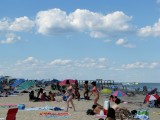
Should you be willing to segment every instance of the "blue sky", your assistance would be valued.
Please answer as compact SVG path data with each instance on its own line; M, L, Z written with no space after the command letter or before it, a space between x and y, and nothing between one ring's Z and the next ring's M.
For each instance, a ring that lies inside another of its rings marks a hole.
M61 80L63 79L70 78L83 80L88 79L96 79L100 78L105 80L110 79L120 82L158 82L160 79L160 57L159 53L160 49L160 0L137 0L131 1L125 0L121 1L113 0L94 0L90 1L82 0L77 1L73 0L64 1L62 0L40 0L42 1L34 0L2 0L0 6L0 75L8 75L13 77L31 79L56 78Z

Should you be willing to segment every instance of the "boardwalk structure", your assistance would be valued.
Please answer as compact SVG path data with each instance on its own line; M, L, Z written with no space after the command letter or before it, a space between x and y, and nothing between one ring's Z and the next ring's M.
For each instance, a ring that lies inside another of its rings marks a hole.
M105 80L101 79L98 79L94 80L78 80L79 85L82 86L84 85L85 81L88 81L88 83L90 86L92 82L95 81L96 81L97 85L100 85L102 88L103 90L103 86L107 86L108 87L115 84L114 81L115 80Z

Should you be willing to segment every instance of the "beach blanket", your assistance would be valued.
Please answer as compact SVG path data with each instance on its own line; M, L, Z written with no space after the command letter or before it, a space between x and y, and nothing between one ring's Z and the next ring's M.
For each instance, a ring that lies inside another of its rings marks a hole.
M18 106L15 104L0 104L0 108L14 108Z
M70 114L66 112L60 113L47 112L43 112L39 114L41 115L39 116L42 116L48 118L67 118L71 116Z
M142 120L149 120L149 114L148 110L138 110L137 113L134 118L138 118Z
M104 119L108 116L104 115L95 115L96 118L102 118Z
M25 108L24 110L28 111L32 111L43 110L48 110L61 111L65 110L65 108L63 106L62 108L56 107L52 107L46 106L44 107L37 107Z

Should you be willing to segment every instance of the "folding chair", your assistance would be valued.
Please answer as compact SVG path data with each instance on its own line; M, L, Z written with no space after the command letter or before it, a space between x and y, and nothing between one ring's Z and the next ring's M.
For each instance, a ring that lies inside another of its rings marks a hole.
M18 111L18 108L10 108L7 113L7 114L6 118L0 118L0 120L16 120L16 115Z

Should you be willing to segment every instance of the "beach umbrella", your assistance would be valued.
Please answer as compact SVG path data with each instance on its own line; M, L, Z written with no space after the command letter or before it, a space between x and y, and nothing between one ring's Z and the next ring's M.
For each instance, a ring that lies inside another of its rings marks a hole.
M112 90L108 89L104 89L100 92L103 94L111 94L112 92Z
M147 102L154 100L156 100L160 97L159 96L158 94L154 94L150 95L148 94L145 99L146 103Z
M126 95L126 94L121 91L117 90L118 91L114 91L112 94L113 96L122 97Z
M66 81L69 80L70 85L71 84L75 84L75 80L72 79L66 79L60 82L59 83L60 86L65 86L66 85Z

